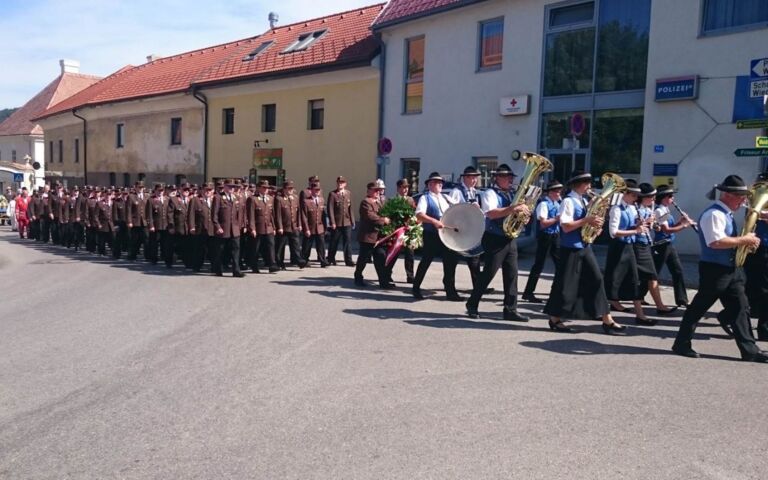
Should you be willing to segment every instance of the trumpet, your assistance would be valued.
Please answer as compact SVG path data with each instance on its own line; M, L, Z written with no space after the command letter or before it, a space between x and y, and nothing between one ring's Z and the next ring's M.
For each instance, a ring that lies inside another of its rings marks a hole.
M688 221L691 226L696 233L699 233L699 229L698 224L691 219L685 212L681 210L679 206L673 201L672 200L671 204L682 218Z

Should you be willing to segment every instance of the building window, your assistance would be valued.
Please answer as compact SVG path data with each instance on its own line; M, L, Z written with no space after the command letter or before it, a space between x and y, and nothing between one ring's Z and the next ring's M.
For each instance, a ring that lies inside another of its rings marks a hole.
M182 118L176 117L171 119L171 145L182 145Z
M591 173L597 178L607 171L615 172L621 174L639 174L641 169L641 158L644 114L642 109L621 109L595 111L591 167Z
M276 104L266 104L262 106L262 132L276 132Z
M309 100L309 129L314 130L320 130L324 128L324 100L320 99L316 100Z
M123 176L123 186L126 187L130 187L131 185L131 178L130 173L124 173Z
M282 52L283 54L295 52L305 50L317 41L327 30L321 30L319 31L302 34L288 47Z
M401 176L409 181L411 195L418 193L420 185L419 183L420 165L420 158L401 158Z
M492 173L498 166L498 157L494 157L487 156L485 157L473 157L473 161L475 166L480 173L479 187L484 188L489 188L492 184Z
M116 186L116 173L114 172L110 172L109 175L109 185L113 187Z
M420 37L406 40L406 64L404 106L404 113L409 114L422 112L423 104L423 99L424 61L425 37Z
M479 32L479 49L478 70L488 70L501 68L502 64L503 41L504 21L503 17L496 19L490 20L480 23Z
M17 158L17 155L16 150L12 150L11 155L11 160L12 162L16 162Z
M59 163L63 163L63 140L59 140L58 143L58 149Z
M234 134L235 108L224 108L222 111L222 134Z
M552 113L543 115L542 120L542 149L563 149L567 150L584 149L589 148L590 144L591 112L565 112L563 113ZM570 126L572 117L578 113L584 118L585 126L582 133L577 136L572 135Z
M80 151L79 146L79 138L75 138L77 139L74 139L74 163L79 163L80 159L80 154L79 156Z
M551 9L549 13L549 28L553 29L565 27L570 27L581 24L590 24L594 16L594 2L587 2L579 4L572 5Z
M768 26L768 3L764 0L704 0L702 33L717 33L732 30L743 30L753 28L764 28Z
M51 165L54 161L54 145L53 141L49 141L49 163L51 163Z
M116 148L123 148L125 139L124 137L125 131L125 125L122 123L118 123L116 126Z
M597 65L595 88L596 92L608 92L645 89L648 54L651 0L616 0L600 2L598 26Z
M595 35L594 26L589 28L548 34L546 39L545 50L544 96L554 96L592 93Z
M145 179L146 178L146 174L144 173L138 173L138 181L143 182Z
M271 46L275 42L271 41L264 42L258 47L247 55L241 60L244 62L251 61L257 56Z
M187 179L185 175L181 174L177 174L175 177L176 185L179 186L180 186L187 182Z

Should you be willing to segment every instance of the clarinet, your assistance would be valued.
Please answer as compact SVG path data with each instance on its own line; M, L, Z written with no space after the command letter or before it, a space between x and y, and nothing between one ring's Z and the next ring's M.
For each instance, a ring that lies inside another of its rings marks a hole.
M692 221L688 215L684 213L674 201L672 201L671 204L676 210L680 216L684 218L688 218L689 222L690 222L691 226L696 233L699 233L699 228L697 224Z

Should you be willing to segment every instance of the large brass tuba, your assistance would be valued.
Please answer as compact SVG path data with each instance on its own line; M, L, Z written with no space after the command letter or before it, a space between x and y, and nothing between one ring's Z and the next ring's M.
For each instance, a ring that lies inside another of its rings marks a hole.
M541 175L546 172L553 170L553 165L548 159L540 155L529 152L524 152L519 155L526 161L526 167L511 205L515 205L527 204L531 212L541 194L542 190L536 183ZM503 223L503 229L507 237L512 238L517 238L524 229L530 220L530 214L514 213L506 218Z
M755 231L761 212L768 207L768 181L760 181L752 185L749 191L749 204L745 221L741 234L742 236ZM737 267L742 267L748 255L754 253L756 250L750 247L744 246L739 246L736 250L735 262Z
M603 187L602 191L591 199L587 208L586 216L594 216L600 218L605 218L611 203L612 198L615 193L622 193L626 188L626 183L622 177L613 173L608 172L602 175L601 180ZM597 228L589 224L582 227L582 239L585 244L592 244L601 233L602 228Z

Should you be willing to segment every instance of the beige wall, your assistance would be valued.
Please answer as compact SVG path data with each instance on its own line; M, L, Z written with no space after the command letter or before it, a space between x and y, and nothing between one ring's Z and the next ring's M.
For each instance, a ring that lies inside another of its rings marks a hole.
M333 75L306 76L298 83L290 80L270 82L271 86L255 84L205 91L209 98L210 123L209 138L209 178L247 176L252 166L254 141L268 139L269 144L262 144L262 148L283 148L283 165L287 178L294 180L299 188L306 186L307 176L318 174L325 193L335 188L335 178L339 175L346 176L355 199L361 199L365 192L365 184L375 178L376 170L379 83L378 76L371 78L371 66L365 69L365 79L330 83ZM308 130L308 101L323 98L325 106L323 130ZM262 133L262 106L266 104L276 104L276 132ZM234 134L223 135L223 108L235 108L235 125ZM315 79L319 85L309 85Z

